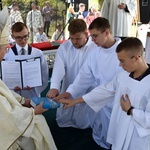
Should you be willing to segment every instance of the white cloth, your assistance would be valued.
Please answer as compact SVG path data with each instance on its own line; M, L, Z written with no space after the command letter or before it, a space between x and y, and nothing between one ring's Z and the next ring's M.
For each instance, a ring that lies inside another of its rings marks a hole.
M42 77L42 81L43 85L38 87L33 88L30 90L22 90L17 93L24 97L28 98L40 96L38 95L47 87L48 83L48 65L44 55L43 54L41 50L37 49L32 47L32 50L31 55L27 55L28 53L28 46L27 44L24 48L26 51L26 55L21 55L20 49L21 51L22 47L21 47L17 44L16 43L17 52L18 50L18 55L15 55L13 51L12 50L11 48L8 53L7 52L4 58L7 61L13 61L17 59L18 58L25 57L23 58L34 57L40 57L41 59Z
M0 87L1 85L0 92L0 140L0 149L3 150L9 149L13 149L12 146L17 146L13 144L21 137L32 138L34 142L36 150L53 150L57 149L55 145L49 129L47 125L46 121L42 115L34 115L34 109L32 108L23 107L19 102L22 98L16 93L12 93L0 79Z
M101 16L104 17L109 20L111 27L112 34L113 36L122 37L128 37L130 36L130 32L132 21L132 17L134 17L136 12L137 7L136 0L104 0L101 11ZM130 12L125 12L125 10L124 9L120 9L117 7L120 3L124 3L126 4L129 11Z
M51 87L49 88L54 88L60 90L60 86L61 88L61 92L61 93L65 92L69 85L72 84L78 73L80 69L86 60L88 56L93 51L94 47L98 47L90 40L92 39L88 39L88 42L82 47L78 49L74 47L71 41L69 40L60 45L57 52L53 70L51 81ZM74 107L68 109L64 109L62 104L61 107L57 109L57 119L56 117L57 122L60 127L70 127L70 126L78 128L85 128L89 127L89 121L88 121L86 116L88 115L83 112L82 115L80 112L81 110L85 110L87 109L87 105L83 104L84 105L76 106L79 110L79 111L74 111ZM63 79L62 86L63 87L61 87L61 82ZM81 120L82 118L82 122Z
M146 62L150 64L150 37L148 36L147 36L145 50L145 58Z
M119 62L117 58L117 55L115 51L117 46L121 41L120 39L116 38L116 43L111 47L106 49L106 48L99 47L98 49L92 49L92 52L89 57L86 63L81 69L73 84L71 84L67 90L73 97L77 97L78 95L82 95L87 92L100 85L108 82L112 80L115 75L121 70L121 67L119 67ZM106 138L111 112L112 107L110 103L110 107L109 105L102 109L100 112L96 113L91 109L89 108L88 112L91 127L93 131L93 137L97 144L105 148L109 148L109 144L107 143L106 142ZM74 111L78 111L77 106Z
M112 150L134 150L132 149L141 150L149 150L150 148L150 103L149 99L150 95L150 88L149 84L150 80L150 74L145 77L140 81L135 80L130 77L129 78L129 73L123 71L114 78L112 82L96 88L90 93L86 95L83 96L84 101L95 111L98 112L103 106L107 104L107 102L114 98L114 105L111 117L110 122L108 133L107 141L112 144ZM133 116L128 116L126 112L123 111L120 105L120 100L121 96L127 94L128 94L129 98L130 98L131 104L134 107L133 112Z
M65 37L64 32L60 31L60 32L57 30L53 33L51 41L61 40L65 40ZM59 37L59 38L58 39L58 37Z
M34 37L34 43L46 42L49 41L47 35L46 36L45 32L41 33L43 34L37 33L36 34Z

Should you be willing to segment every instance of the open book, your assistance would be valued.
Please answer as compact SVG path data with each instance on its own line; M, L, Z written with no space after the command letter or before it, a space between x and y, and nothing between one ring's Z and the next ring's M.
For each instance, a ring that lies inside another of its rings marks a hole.
M52 99L51 98L43 97L32 97L34 98L29 98L31 99L30 103L32 107L34 107L38 105L42 102L43 102L43 108L47 109L51 109L60 107L60 104Z
M13 89L18 86L19 87L22 89L28 86L32 88L33 87L42 86L42 82L41 67L41 62L40 57L37 57L33 58L20 60L10 61L2 61L1 64L1 77L3 81L9 88L9 89Z

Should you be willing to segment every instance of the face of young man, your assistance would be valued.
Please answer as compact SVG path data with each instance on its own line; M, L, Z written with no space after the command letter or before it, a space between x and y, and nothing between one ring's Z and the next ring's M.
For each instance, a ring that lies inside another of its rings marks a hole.
M138 64L137 63L136 64L137 60L141 57L133 54L132 55L125 51L120 51L122 52L117 53L118 60L120 61L120 65L125 71L130 72L134 72L136 69Z
M81 32L74 34L70 34L70 39L72 43L75 48L79 48L83 47L86 43L88 39L88 33L86 32Z
M105 46L105 45L107 41L108 38L107 37L108 31L107 30L101 31L96 29L92 29L91 31L90 29L90 35L92 39L93 42L98 46L106 47Z
M27 44L29 36L29 34L27 28L25 28L20 32L13 32L12 35L13 38L19 46L23 47Z

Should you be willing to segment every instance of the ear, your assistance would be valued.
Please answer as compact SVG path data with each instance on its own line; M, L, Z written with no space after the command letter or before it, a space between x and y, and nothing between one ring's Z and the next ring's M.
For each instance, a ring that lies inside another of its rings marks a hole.
M104 31L106 35L109 35L110 34L110 30L108 29L107 29Z
M88 36L88 32L86 30L85 34L87 38Z

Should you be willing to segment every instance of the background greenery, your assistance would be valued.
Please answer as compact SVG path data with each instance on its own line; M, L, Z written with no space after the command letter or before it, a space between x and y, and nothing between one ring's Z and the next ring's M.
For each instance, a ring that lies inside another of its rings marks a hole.
M51 34L55 31L56 27L56 24L59 23L63 25L64 27L66 20L66 8L65 1L67 0L49 0L51 8L53 9L53 13L52 18L50 29L49 32L51 33L48 35L53 35ZM39 7L40 6L42 9L44 5L45 7L45 0L32 0L32 1L30 0L14 0L17 1L18 5L19 5L19 9L22 15L22 17L25 23L26 23L26 16L27 14L30 10L31 9L30 6L32 2L33 1L35 1ZM101 6L103 2L103 0L89 0L89 8L92 4L97 3L98 3L99 7L99 11L101 8ZM13 0L2 0L2 6L9 6L11 5ZM73 0L75 1L77 0Z

